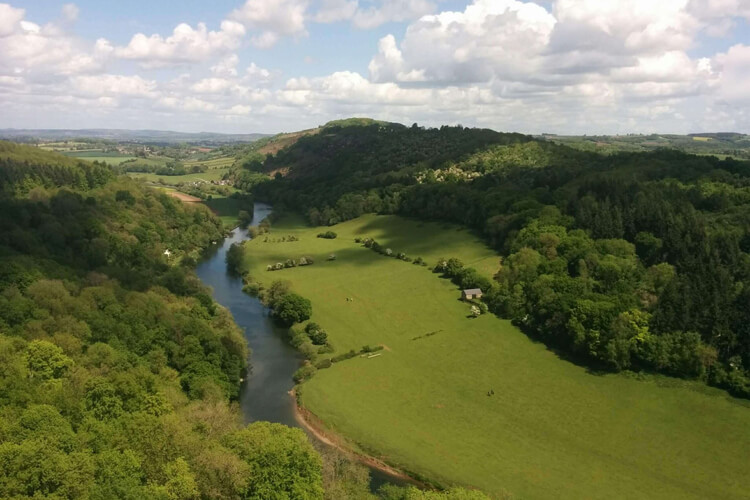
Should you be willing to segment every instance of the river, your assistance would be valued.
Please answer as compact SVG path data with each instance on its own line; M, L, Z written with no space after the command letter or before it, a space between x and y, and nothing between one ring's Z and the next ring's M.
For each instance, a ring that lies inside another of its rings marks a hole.
M252 351L250 362L252 368L241 388L239 403L246 423L260 420L274 422L294 427L301 427L296 418L295 403L289 393L294 386L292 376L303 360L302 356L286 342L284 329L277 327L270 318L267 310L259 300L242 292L242 279L228 272L225 260L226 253L231 244L249 239L248 231L236 228L232 235L208 251L196 268L196 273L203 283L212 288L214 300L230 310L237 325L241 328ZM375 491L383 483L407 484L404 480L371 467L371 490ZM271 206L255 202L252 225L257 225L271 213ZM308 432L312 440L317 439Z

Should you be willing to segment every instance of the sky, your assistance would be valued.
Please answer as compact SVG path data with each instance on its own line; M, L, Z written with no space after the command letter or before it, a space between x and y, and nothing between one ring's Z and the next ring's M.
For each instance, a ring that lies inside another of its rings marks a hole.
M50 0L31 0L0 4L0 128L110 128L171 130L187 132L274 133L315 127L333 119L357 116L428 126L456 124L527 133L590 134L736 132L750 133L750 0L239 0L123 1L81 0L74 4Z

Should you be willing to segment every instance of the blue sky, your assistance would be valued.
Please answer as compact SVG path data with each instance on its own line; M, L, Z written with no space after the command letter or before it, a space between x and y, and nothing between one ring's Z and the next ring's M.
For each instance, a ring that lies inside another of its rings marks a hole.
M188 131L269 132L296 130L346 116L362 116L429 125L460 123L509 131L571 133L694 132L724 130L750 132L750 30L750 0L376 0L184 0L179 3L135 0L125 2L36 0L0 4L0 128L152 128Z

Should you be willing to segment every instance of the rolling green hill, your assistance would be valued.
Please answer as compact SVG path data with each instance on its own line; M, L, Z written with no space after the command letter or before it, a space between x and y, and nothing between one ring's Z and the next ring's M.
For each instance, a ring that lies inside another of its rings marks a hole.
M271 230L244 245L246 267L252 279L268 287L275 279L290 282L293 291L312 300L312 320L326 331L334 352L317 354L309 345L303 349L322 368L323 361L366 345L385 347L373 357L354 357L320 369L297 389L301 403L331 430L346 437L353 447L443 485L456 483L478 487L499 498L511 493L512 498L743 498L748 484L745 472L750 444L750 405L704 385L665 377L593 373L557 356L542 344L531 340L509 322L487 314L475 319L469 317L469 305L459 300L460 288L423 266L379 254L355 242L355 238L374 238L385 248L433 264L442 258L456 257L488 279L500 268L499 256L467 230L450 224L423 222L396 217L367 215L331 227L336 239L316 238L321 229L308 227L295 217L275 221ZM315 264L269 272L266 266L305 256Z
M350 127L328 127L268 157L257 168L261 171L282 173L272 181L260 183L252 189L259 198L303 213L312 225L331 225L373 212L453 222L476 230L509 264L488 289L483 300L493 312L522 326L526 333L593 369L608 371L654 371L687 378L698 378L743 397L750 396L750 190L750 162L691 155L671 150L603 155L518 135L458 127L432 129L375 124Z

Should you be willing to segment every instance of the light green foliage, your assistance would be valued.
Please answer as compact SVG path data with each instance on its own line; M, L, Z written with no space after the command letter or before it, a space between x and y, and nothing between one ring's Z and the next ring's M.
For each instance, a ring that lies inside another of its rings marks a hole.
M27 346L26 353L27 366L31 376L40 378L45 380L62 377L65 373L73 364L72 360L64 354L62 349L53 343L46 341L33 341Z
M283 500L290 499L311 500L323 498L321 460L315 451L302 430L289 428L280 424L265 422L257 422L224 438L225 445L236 453L251 466L251 472L246 489L241 498L263 500Z
M247 489L250 465L222 444L222 438L242 428L240 416L229 400L236 398L249 354L244 339L227 310L217 306L189 268L200 250L221 237L221 224L203 207L190 207L126 179L112 180L108 170L52 154L0 142L0 401L0 498L108 499L156 499L239 498ZM303 459L295 491L302 491L307 477L318 499L321 482ZM266 471L266 475L293 476L297 462L291 459L279 471ZM256 464L256 471L277 465L270 462ZM264 436L257 436L252 445L262 449ZM173 258L165 259L164 248L171 250ZM314 462L314 453L301 456ZM242 453L255 454L247 446Z
M181 457L167 465L165 473L168 478L165 487L169 500L189 500L199 498L199 492L195 477L190 468L189 464Z
M659 376L642 376L643 380L619 374L596 374L561 358L540 343L530 339L507 321L488 314L469 320L458 286L423 267L384 257L354 242L355 238L373 237L384 246L422 257L431 264L453 256L488 278L498 271L500 256L455 226L417 222L396 217L367 215L331 228L339 234L336 240L314 238L319 231L291 218L276 221L269 237L292 234L299 236L299 251L318 259L334 252L340 257L332 263L288 269L284 275L293 290L313 302L312 320L324 327L335 350L330 358L365 345L387 345L379 357L369 359L356 356L321 370L299 387L301 402L325 423L368 452L441 483L472 485L495 497L534 498L742 498L745 494L747 450L750 446L750 414L747 407L702 384ZM264 243L261 238L245 245L249 273L269 286L274 274L265 272L265 265L287 254L283 243ZM595 274L597 248L579 232L569 231L557 246L549 246L575 263L582 260ZM549 308L557 301L552 285L569 287L567 293L582 298L587 289L571 277L548 276L533 286L542 307ZM549 260L541 248L516 259L510 274L536 276ZM623 335L639 347L645 318L628 308L613 315L623 321ZM627 245L616 246L615 263L630 273ZM596 305L580 318L592 323L608 309ZM689 359L666 357L664 363L685 364ZM706 449L721 459L706 460ZM519 301L526 295L520 284ZM510 265L507 258L502 266L504 272Z

